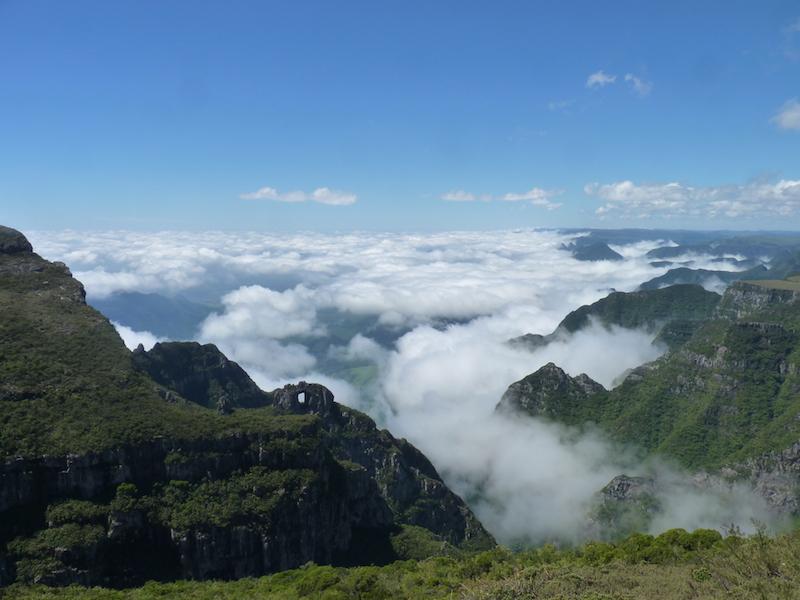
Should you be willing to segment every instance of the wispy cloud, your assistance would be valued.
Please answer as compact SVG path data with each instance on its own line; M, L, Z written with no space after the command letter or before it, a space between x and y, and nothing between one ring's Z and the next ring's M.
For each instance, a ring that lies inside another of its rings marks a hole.
M482 194L477 194L463 190L455 190L445 193L440 197L442 200L454 202L473 202L477 201L486 202L498 201L513 202L527 202L532 205L546 208L550 211L560 207L560 203L551 202L553 198L563 193L563 190L551 190L535 187L527 191L521 193L511 192L500 195Z
M617 80L617 75L612 75L606 74L603 70L599 70L588 77L586 81L586 87L592 89L592 88L603 87L613 83Z
M574 100L568 99L564 99L562 100L556 100L548 102L547 106L548 110L553 111L562 111L566 112L574 103Z
M647 96L652 90L653 84L638 77L631 73L627 73L624 78L625 82L629 83L634 91L641 97Z
M774 183L759 182L740 185L730 185L695 187L676 182L660 184L637 184L629 180L606 184L592 183L584 187L585 194L602 199L606 203L595 210L596 214L602 216L612 213L637 218L683 216L711 218L721 216L735 218L757 215L790 216L800 213L800 180L781 180Z
M796 97L783 104L776 115L770 120L782 129L789 130L800 130L800 103Z
M475 194L462 190L454 190L446 193L441 196L442 200L454 202L471 202L475 201L479 199Z
M267 200L290 203L315 202L330 205L353 205L357 200L357 196L350 192L339 191L324 187L317 188L311 192L298 191L280 192L276 189L271 187L262 187L255 191L241 194L239 197L245 200Z

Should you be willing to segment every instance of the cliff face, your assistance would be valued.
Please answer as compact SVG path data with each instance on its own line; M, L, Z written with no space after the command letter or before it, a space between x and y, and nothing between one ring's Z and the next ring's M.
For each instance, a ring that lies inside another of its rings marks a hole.
M215 409L224 414L228 413L237 408L256 408L271 404L271 398L256 385L239 365L229 360L212 344L201 345L195 342L158 343L148 352L141 346L133 352L133 365L148 375L157 383L190 401L205 407Z
M0 272L0 572L0 585L14 580L89 584L126 585L150 579L244 577L299 566L306 562L345 563L391 560L392 537L405 525L422 525L430 536L463 547L488 547L494 543L463 502L446 487L428 460L411 445L381 430L365 415L338 405L325 387L302 382L267 394L258 389L243 370L213 347L194 344L162 344L149 352L129 353L108 321L85 304L83 289L64 266L44 261L20 241L21 234L1 232ZM364 560L364 545L385 550Z
M510 386L500 405L514 406L526 413L574 425L595 422L617 440L675 460L691 471L705 471L713 474L696 485L725 485L728 480L747 481L778 512L797 513L800 508L800 359L800 288L796 281L736 283L729 287L713 314L693 332L688 341L660 359L633 370L620 385L609 391L585 389L552 364ZM614 520L614 495L606 497L601 508Z
M740 320L756 314L765 309L773 310L778 307L788 307L800 303L800 290L780 289L759 284L740 281L730 286L726 292L716 311L716 315L720 318L735 320Z

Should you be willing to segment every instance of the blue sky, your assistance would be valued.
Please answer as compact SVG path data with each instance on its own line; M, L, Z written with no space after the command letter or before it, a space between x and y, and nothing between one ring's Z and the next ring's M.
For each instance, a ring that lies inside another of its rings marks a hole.
M800 5L796 2L320 2L76 1L0 0L0 222L22 228L419 230L553 226L737 228L800 228L800 82Z

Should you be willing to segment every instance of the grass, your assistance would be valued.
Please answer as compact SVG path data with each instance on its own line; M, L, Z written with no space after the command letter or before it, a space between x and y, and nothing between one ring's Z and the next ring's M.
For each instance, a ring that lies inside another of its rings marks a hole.
M800 422L795 418L800 412L800 373L791 366L800 364L800 303L775 302L754 306L743 320L714 319L704 322L680 348L668 354L609 392L593 395L590 401L575 403L555 402L550 412L555 420L579 426L589 422L596 423L621 442L632 443L648 452L665 455L691 469L714 469L738 463L771 451L781 451L795 442L800 434ZM733 301L733 296L724 296L722 303ZM800 276L789 283L800 285Z
M57 600L150 600L155 598L230 599L248 598L290 600L304 598L324 600L438 599L497 600L539 599L543 600L714 599L797 599L800 594L800 532L772 539L761 533L749 538L733 536L723 539L716 532L672 530L656 537L637 534L618 544L593 543L574 550L558 550L550 546L516 553L501 548L473 555L400 561L381 567L340 568L312 565L265 577L228 581L150 583L138 588L119 590L73 586L65 588L14 585L7 589L5 598L12 600L52 599Z
M761 286L762 287L773 289L793 291L800 291L800 275L793 275L784 280L750 280L748 283Z
M27 259L36 270L8 275L2 272L20 261L0 254L0 416L0 457L33 456L94 452L168 436L177 440L192 440L248 433L271 434L314 434L315 416L277 415L272 408L238 410L226 416L186 402L164 402L151 379L133 368L131 355L108 320L92 308L74 299L79 292L79 284L61 269L36 257Z

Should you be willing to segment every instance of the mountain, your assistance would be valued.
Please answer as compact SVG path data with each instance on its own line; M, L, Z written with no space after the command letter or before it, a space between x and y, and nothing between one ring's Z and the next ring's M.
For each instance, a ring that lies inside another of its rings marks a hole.
M518 409L537 415L543 405L551 419L570 424L597 423L618 440L635 444L651 453L668 456L690 469L714 469L741 464L793 448L800 437L800 311L800 278L778 282L735 282L725 293L710 319L697 328L686 343L659 359L636 369L611 391L594 391L576 382L562 383L564 376L552 368L513 384L506 393ZM783 469L793 469L800 475L800 461L790 466L785 460ZM540 380L534 390L524 386L522 382ZM561 389L573 390L565 400Z
M106 317L86 304L84 289L64 265L41 259L20 233L3 227L0 232L0 453L0 586L12 581L121 586L150 580L243 578L299 566L307 562L346 564L383 563L403 556L403 547L436 547L440 551L491 547L494 542L461 499L448 489L429 460L411 444L377 428L368 416L336 403L329 389L306 382L263 393L240 368L212 346L170 343L130 353Z
M133 353L133 366L148 375L165 390L164 395L173 392L196 404L217 410L221 413L228 413L237 408L256 408L272 405L272 397L257 386L237 363L229 360L212 344L201 345L195 342L168 342L156 344L149 352L140 345Z
M684 266L671 269L666 273L641 284L639 290L659 289L666 286L678 284L697 284L701 285L718 284L723 286L739 280L759 280L767 278L777 280L784 279L800 272L800 250L797 246L770 244L771 253L733 263L743 267L757 261L756 265L742 271L734 271L695 269ZM751 250L768 250L757 243ZM770 258L767 266L760 261L765 258ZM655 250L668 250L663 248Z
M612 249L605 242L592 242L586 241L582 238L578 238L576 242L563 246L563 249L569 251L576 260L585 261L600 261L604 260L617 261L623 260L623 256Z
M590 378L585 373L572 378L551 361L532 374L515 383L511 384L496 407L497 411L506 413L523 412L531 416L562 419L567 415L581 414L581 405L591 398L593 403L599 403L599 397L607 393L603 386Z
M560 323L554 332L548 335L528 334L510 340L511 344L533 350L546 344L559 336L574 333L589 326L593 321L607 327L616 326L627 328L644 328L652 332L661 341L671 348L677 347L691 335L694 329L710 317L720 299L720 295L708 291L697 285L676 285L670 287L632 292L614 292L590 305L585 305L569 313Z
M797 236L783 236L775 235L768 239L747 236L718 239L709 242L697 244L686 244L656 248L647 252L646 257L657 259L672 258L689 255L705 255L719 257L743 256L747 259L757 259L769 261L790 255L792 247L798 245Z
M646 281L639 286L639 290L653 290L675 285L718 285L723 286L739 280L763 278L768 275L769 271L767 267L762 265L743 271L731 271L700 269L695 269L687 267L679 267L671 269L664 274Z

